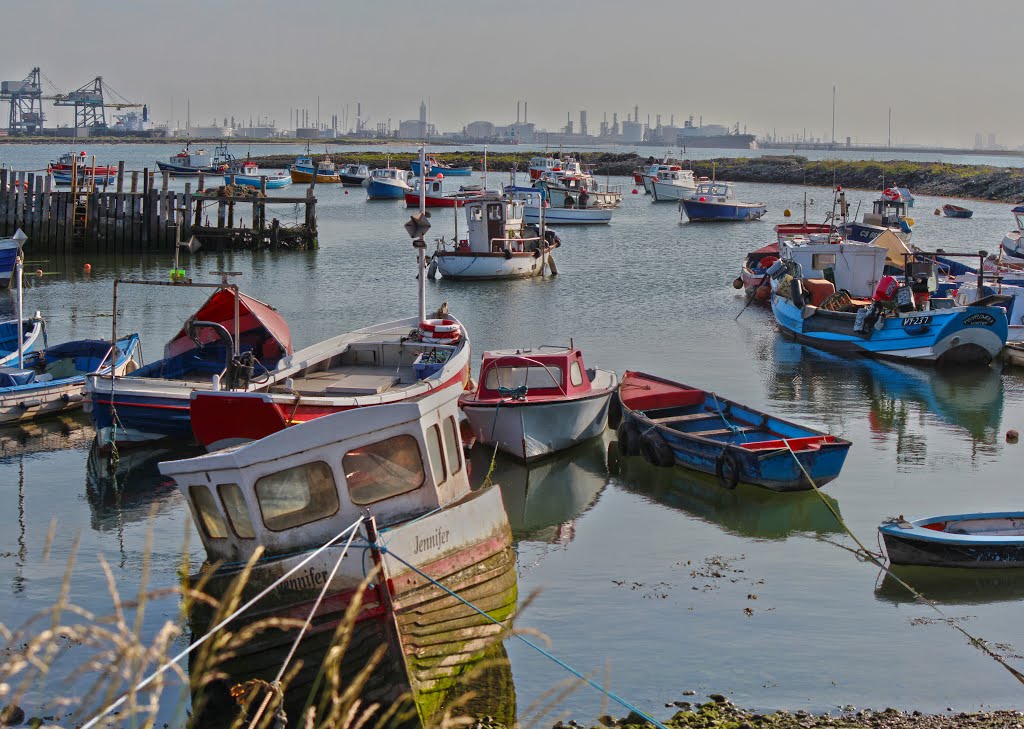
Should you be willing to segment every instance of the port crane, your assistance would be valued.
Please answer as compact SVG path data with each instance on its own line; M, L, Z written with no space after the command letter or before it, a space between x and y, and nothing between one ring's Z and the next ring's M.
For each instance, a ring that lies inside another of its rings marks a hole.
M50 101L60 107L74 107L75 128L107 129L107 108L118 110L133 108L142 108L143 104L129 101L103 82L103 78L99 76L74 91L64 93L36 66L23 81L0 81L0 102L8 101L10 105L8 128L10 134L26 133L31 134L43 129L46 118L42 107L42 101ZM43 79L56 90L56 94L43 94Z

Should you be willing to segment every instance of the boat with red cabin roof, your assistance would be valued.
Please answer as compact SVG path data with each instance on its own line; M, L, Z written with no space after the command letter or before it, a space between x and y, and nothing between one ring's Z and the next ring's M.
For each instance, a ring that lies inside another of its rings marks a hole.
M485 444L495 444L501 450L526 462L561 451L601 434L606 428L610 401L617 385L617 375L612 371L585 367L580 350L571 346L489 351L483 354L478 389L462 396L459 403L478 441Z
M782 224L775 226L776 242L769 244L747 254L742 266L740 276L732 282L735 289L744 288L747 295L756 297L757 300L767 303L770 297L770 288L767 278L767 269L779 259L780 243L785 240L792 240L803 236L809 240L829 240L835 229L828 224L805 223Z

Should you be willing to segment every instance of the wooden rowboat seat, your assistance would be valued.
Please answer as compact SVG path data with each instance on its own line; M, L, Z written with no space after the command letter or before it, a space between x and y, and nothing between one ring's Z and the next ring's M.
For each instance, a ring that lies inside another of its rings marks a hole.
M708 438L736 434L742 434L765 430L760 426L742 426L744 427L726 428L703 431L692 431L685 433L688 435L698 436Z
M663 418L652 418L651 422L662 425L690 422L700 420L718 418L722 417L722 413L716 411L714 412L706 412L683 415L662 417Z

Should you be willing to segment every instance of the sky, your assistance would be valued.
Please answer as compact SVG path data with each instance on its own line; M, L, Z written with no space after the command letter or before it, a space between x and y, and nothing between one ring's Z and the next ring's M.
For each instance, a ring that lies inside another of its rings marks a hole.
M585 109L595 132L604 114L619 113L620 122L639 104L641 121L660 113L664 124L694 115L706 123L739 124L753 134L832 138L832 86L836 86L835 133L837 140L886 143L891 107L893 143L973 146L978 132L1008 147L1024 146L1024 96L1018 82L1024 3L1019 0L806 2L799 0L731 0L715 3L686 0L440 0L275 0L117 0L2 0L5 31L0 78L19 81L37 64L61 92L76 89L101 74L106 84L130 100L149 103L154 121L185 122L187 101L193 125L266 117L288 128L290 109L305 108L315 120L318 95L321 122L348 111L351 126L358 101L370 125L416 118L421 98L429 102L430 120L443 132L482 118L501 124L515 121L517 99L529 102L529 120L554 132ZM49 125L70 123L71 114L46 104Z

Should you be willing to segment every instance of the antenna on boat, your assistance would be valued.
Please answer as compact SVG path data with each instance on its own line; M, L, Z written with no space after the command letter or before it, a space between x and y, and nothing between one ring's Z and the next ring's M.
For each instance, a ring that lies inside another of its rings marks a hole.
M425 253L426 245L424 237L430 228L429 215L426 211L425 198L425 176L426 164L424 147L421 146L419 151L420 173L420 210L418 214L411 216L409 221L404 224L405 229L413 241L413 245L417 252L418 270L417 274L418 290L418 311L419 321L426 320L426 302L425 279L426 268Z
M15 269L14 273L16 278L17 288L16 306L17 332L17 360L19 369L24 369L24 344L23 340L24 334L23 309L23 259L20 249L15 261Z

